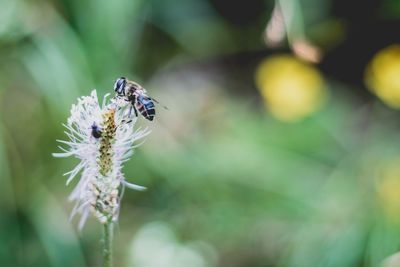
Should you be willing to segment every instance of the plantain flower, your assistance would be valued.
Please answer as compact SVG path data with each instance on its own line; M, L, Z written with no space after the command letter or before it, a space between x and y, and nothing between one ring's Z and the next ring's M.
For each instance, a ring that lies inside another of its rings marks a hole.
M120 203L125 187L143 191L144 187L127 182L121 170L124 164L133 153L133 149L141 144L133 145L136 141L146 136L150 132L145 129L134 129L135 119L131 122L126 121L126 111L127 102L122 99L115 98L109 99L105 96L101 106L99 103L96 90L93 90L90 96L84 96L78 99L78 103L71 108L71 115L68 119L65 132L69 139L68 141L56 140L68 148L58 147L64 152L52 154L56 157L66 157L73 156L81 160L76 167L65 174L69 176L67 180L67 186L80 172L82 176L70 196L70 201L77 201L71 214L71 218L77 213L81 214L79 229L82 228L89 214L94 215L100 222L104 224L116 221L119 213Z

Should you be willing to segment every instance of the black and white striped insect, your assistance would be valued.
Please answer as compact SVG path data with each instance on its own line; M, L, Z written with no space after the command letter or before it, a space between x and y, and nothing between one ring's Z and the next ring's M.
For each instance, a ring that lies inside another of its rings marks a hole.
M159 102L153 98L149 97L146 90L138 84L123 77L122 77L115 81L114 89L118 96L123 97L131 104L128 117L130 118L131 112L133 108L134 111L137 118L138 114L138 110L141 115L149 121L153 121L156 113L155 110L154 102L159 104Z

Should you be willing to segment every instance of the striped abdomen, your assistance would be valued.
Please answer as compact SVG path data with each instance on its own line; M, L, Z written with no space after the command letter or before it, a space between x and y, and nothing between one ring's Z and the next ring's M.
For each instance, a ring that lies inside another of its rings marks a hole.
M137 100L136 105L138 110L141 114L142 116L151 121L152 121L155 115L155 111L154 104L151 100L150 98L141 95L137 97Z

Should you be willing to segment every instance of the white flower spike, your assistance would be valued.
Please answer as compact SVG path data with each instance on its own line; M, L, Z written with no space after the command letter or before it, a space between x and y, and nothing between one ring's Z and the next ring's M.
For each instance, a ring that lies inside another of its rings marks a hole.
M67 149L60 147L63 153L53 153L54 157L65 157L74 156L82 161L75 168L64 175L69 175L67 186L77 174L82 171L81 178L70 196L70 201L75 199L76 203L71 215L71 219L77 213L82 214L79 226L81 230L90 212L104 224L118 220L120 202L125 186L138 190L144 190L144 187L126 182L121 170L125 161L133 154L133 149L141 144L134 145L134 142L149 134L148 130L134 129L135 119L129 123L125 123L127 102L122 100L113 98L107 101L108 94L104 98L100 107L96 91L94 89L90 96L84 96L78 99L78 105L72 105L71 115L68 119L65 132L69 138L69 141L56 140L70 147ZM93 134L93 126L97 130L100 134Z

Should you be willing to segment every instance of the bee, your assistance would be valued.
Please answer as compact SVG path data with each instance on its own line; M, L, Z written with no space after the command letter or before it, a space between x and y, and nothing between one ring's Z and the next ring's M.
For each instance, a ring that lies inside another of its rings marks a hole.
M149 97L146 90L137 83L126 79L124 76L115 81L114 89L118 96L123 97L131 104L128 117L130 118L132 110L133 109L137 118L138 114L138 110L143 117L152 122L156 114L155 109L154 102L158 104L160 103L153 98Z
M102 132L96 123L97 122L93 122L93 124L91 126L92 131L91 134L93 137L97 139L101 137L102 133Z

